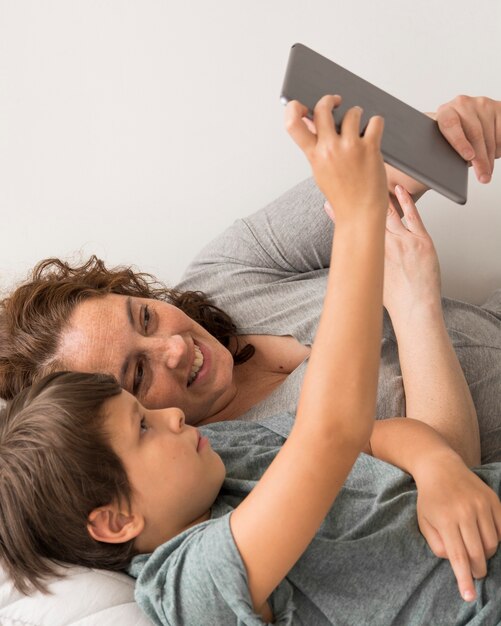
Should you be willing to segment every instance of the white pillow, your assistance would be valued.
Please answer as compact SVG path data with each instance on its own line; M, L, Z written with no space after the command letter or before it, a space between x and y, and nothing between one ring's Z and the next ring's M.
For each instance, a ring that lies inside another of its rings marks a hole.
M48 585L52 595L36 592L29 596L25 596L15 589L11 581L0 564L0 626L9 626L151 626L152 622L143 614L134 600L134 579L122 573L73 566L62 570L65 574L64 578L54 580ZM5 403L0 398L0 409Z
M134 580L125 574L114 572L73 566L62 571L68 572L64 578L54 580L48 585L52 595L37 592L29 596L25 596L16 590L4 570L0 566L0 625L6 626L151 626L151 621L143 614L134 600Z

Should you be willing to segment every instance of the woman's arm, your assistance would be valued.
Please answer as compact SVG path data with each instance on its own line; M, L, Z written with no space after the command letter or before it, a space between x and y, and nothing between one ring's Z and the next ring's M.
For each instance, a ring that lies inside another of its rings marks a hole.
M414 202L406 190L396 191L404 208L407 227L403 224L395 210L390 207L387 217L385 253L384 304L392 320L399 347L399 358L406 397L406 414L432 426L464 460L470 466L480 463L480 441L477 416L467 383L445 327L441 305L439 263L433 243L422 222ZM330 206L325 209L333 221L336 217Z
M487 574L486 559L494 554L501 539L501 505L498 495L467 467L459 456L434 429L421 422L408 418L394 418L376 421L370 441L365 451L375 457L399 467L413 476L418 490L417 512L419 526L430 547L437 556L449 559L456 578L461 595L467 601L474 600L475 590L472 577L481 578Z
M462 457L468 466L480 463L480 439L476 412L467 383L445 327L441 304L439 263L432 241L423 224L412 198L404 189L397 191L406 221L406 227L394 211L390 211L387 218L384 302L392 321L397 340L406 401L406 416L420 420L435 428Z
M476 411L467 383L446 329L441 308L431 306L415 312L408 318L407 324L394 323L406 398L406 412L409 417L420 420L438 430L447 440L451 446L462 458L468 467L480 464L480 438Z
M287 108L289 133L308 157L319 187L336 207L338 218L324 307L308 366L294 426L289 438L254 490L231 515L231 527L235 541L246 567L249 587L255 610L264 614L266 599L303 553L321 524L360 451L370 437L375 409L382 321L382 293L385 219L387 200L385 173L379 148L383 125L382 118L372 118L363 137L359 136L360 110L351 109L346 115L340 136L336 133L331 111L340 98L326 97L321 100L314 111L318 134L312 134L301 121L306 109L297 103L290 103Z

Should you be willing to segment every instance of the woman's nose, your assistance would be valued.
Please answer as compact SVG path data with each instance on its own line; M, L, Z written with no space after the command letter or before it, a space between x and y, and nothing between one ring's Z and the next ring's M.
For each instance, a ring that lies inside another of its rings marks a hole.
M186 364L188 353L188 348L185 341L181 335L171 335L167 337L158 338L154 349L158 357L170 370Z

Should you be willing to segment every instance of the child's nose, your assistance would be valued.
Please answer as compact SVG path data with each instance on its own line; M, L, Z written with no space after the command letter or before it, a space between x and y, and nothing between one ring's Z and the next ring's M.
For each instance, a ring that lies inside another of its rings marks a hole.
M185 417L184 413L181 409L177 408L170 408L166 409L167 413L167 420L171 429L175 432L180 432L183 430L185 423Z

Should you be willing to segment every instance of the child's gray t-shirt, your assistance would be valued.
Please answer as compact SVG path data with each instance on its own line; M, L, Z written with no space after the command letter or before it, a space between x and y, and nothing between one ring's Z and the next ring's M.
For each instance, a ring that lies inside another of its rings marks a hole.
M434 556L419 531L416 519L416 487L409 475L386 463L361 454L336 501L309 547L269 599L277 624L284 625L396 625L493 625L501 622L501 556L489 560L489 577L476 583L479 600L470 604L462 602L449 562ZM282 415L259 423L234 421L212 424L200 429L209 437L212 446L222 457L227 469L227 477L212 510L211 519L193 527L157 548L152 554L135 557L128 572L136 578L136 600L154 623L188 626L262 624L261 618L254 613L247 585L246 570L232 536L230 525L230 513L252 489L279 450L293 423L292 415ZM482 467L479 473L499 494L501 484L501 463Z

